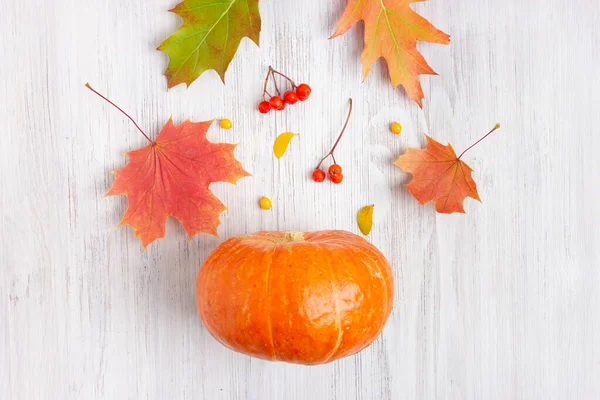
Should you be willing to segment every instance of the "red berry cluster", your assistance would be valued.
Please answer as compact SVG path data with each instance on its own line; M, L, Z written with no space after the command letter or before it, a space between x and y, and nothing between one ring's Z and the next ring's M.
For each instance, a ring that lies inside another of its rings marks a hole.
M258 108L259 112L265 114L269 112L273 109L279 111L284 110L286 105L287 104L291 105L295 104L298 100L303 101L307 100L311 93L311 89L309 85L304 83L297 85L288 77L269 66L269 69L265 80L263 92L263 101L259 103ZM284 93L282 98L281 93L276 80L276 74L285 79L291 84L293 90L289 90ZM267 90L268 83L272 77L273 82L277 95L273 96Z
M320 168L322 164L327 158L331 156L334 163L328 168L329 179L335 184L341 183L343 179L342 168L336 161L333 153L339 142L348 124L351 115L352 109L352 99L350 99L350 106L347 118L343 127L337 139L332 148L320 161L315 169L312 174L312 178L314 182L323 182L326 177L326 173Z
M343 178L342 170L341 166L337 164L334 164L329 167L328 171L330 179L333 183L338 184L342 182ZM312 177L314 181L319 183L324 181L326 177L326 173L321 169L315 169L313 172Z

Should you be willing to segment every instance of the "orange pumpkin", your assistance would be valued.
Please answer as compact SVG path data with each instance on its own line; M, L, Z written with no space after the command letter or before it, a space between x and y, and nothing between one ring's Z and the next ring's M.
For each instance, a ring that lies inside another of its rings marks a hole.
M208 330L219 342L236 351L264 359L304 364L318 364L328 362L357 353L372 343L380 333L390 314L393 303L393 276L390 265L382 253L365 239L346 231L324 231L308 233L263 231L253 234L234 237L221 244L206 260L199 273L197 281L197 302L201 318Z

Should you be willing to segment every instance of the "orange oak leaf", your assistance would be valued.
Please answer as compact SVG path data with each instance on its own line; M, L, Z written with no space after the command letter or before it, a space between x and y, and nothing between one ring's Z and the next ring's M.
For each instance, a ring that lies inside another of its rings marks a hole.
M249 175L235 158L233 153L236 145L224 143L214 143L207 140L206 133L212 121L193 123L188 120L175 126L170 118L154 142L142 148L126 153L130 160L125 167L113 172L116 178L111 188L106 195L125 195L128 199L128 207L120 225L127 224L133 227L135 234L141 241L144 248L155 240L164 237L167 217L172 216L181 222L190 239L198 233L203 232L217 236L217 228L220 222L219 216L226 208L223 204L209 189L210 182L224 182L235 183L239 179Z
M500 124L496 124L493 129L461 153L458 157L450 144L445 146L426 135L427 145L425 149L408 148L405 154L399 157L394 164L413 175L413 179L406 186L410 193L423 205L433 200L436 212L448 214L456 212L465 213L463 206L464 198L470 197L481 202L475 182L472 177L473 170L461 159L464 154L495 131L500 128Z
M363 68L363 79L370 73L371 66L378 58L382 57L386 60L393 86L403 85L409 98L415 101L422 107L423 92L419 80L419 74L436 74L416 47L417 40L443 44L449 44L450 38L447 34L439 30L409 7L411 3L418 2L426 0L348 0L345 10L337 24L337 28L332 38L343 34L356 23L363 20L365 25L364 34L364 50L361 57Z

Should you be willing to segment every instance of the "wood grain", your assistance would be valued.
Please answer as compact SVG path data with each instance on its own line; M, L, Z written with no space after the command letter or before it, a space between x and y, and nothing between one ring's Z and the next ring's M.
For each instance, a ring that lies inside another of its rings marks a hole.
M5 0L0 28L0 116L4 123L0 143L0 242L0 399L374 399L594 399L600 397L600 213L599 111L600 9L595 0L428 1L413 7L453 37L450 46L423 44L421 49L439 76L422 77L425 96L423 111L388 84L385 64L380 62L362 84L358 59L362 48L360 25L338 39L328 40L345 1L261 1L263 24L260 49L244 39L222 85L216 73L208 71L189 88L166 89L166 56L154 49L180 22L168 11L177 0L146 2L127 0ZM208 335L197 316L194 299L195 278L202 261L225 237L261 229L308 230L335 228L358 232L354 216L362 206L375 203L375 225L369 239L391 259L397 280L394 312L382 336L360 355L316 368L257 361L228 351ZM176 122L228 117L235 123L231 132L211 127L210 139L241 143L235 154L253 175L235 185L215 184L211 187L227 206L217 238L201 235L188 242L180 225L169 220L167 238L142 251L130 228L117 226L127 204L124 198L103 198L113 179L109 172L126 164L122 153L145 144L130 122L84 88L87 81L133 115L148 133L156 134L171 114ZM420 206L401 185L411 179L391 163L409 146L423 146L425 133L462 150L500 121L503 128L464 157L474 169L483 205L467 199L467 215L435 215L432 205ZM314 87L311 99L284 112L262 117L255 109L266 67L271 64ZM345 171L343 185L313 184L308 177L311 167L327 150L343 123L350 95L356 110L337 156ZM271 156L272 140L284 130L302 134L280 161ZM267 213L256 205L262 194L271 197L275 206ZM386 127L395 119L405 126L400 138L390 133Z

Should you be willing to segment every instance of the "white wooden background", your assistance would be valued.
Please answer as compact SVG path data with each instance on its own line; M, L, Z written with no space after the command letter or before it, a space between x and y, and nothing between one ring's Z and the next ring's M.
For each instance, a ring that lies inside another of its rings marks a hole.
M363 85L360 77L361 26L334 40L327 40L345 4L345 0L261 1L263 24L260 49L245 39L226 75L226 87L211 70L185 91L183 85L167 93L163 72L168 58L154 48L180 24L176 16L167 12L177 0L136 1L130 0L4 0L0 12L0 117L3 122L0 143L0 399L324 399L600 399L600 188L600 100L600 8L596 0L496 0L429 1L413 7L453 37L450 46L423 44L419 46L440 76L422 78L425 96L423 111L388 84L384 62L377 65ZM361 206L375 203L375 226L369 238L392 260L396 281L395 309L381 337L360 355L322 366L307 367L260 361L228 351L209 336L195 313L195 277L204 258L226 237L263 229L297 230L344 229L356 232L355 214ZM218 238L200 235L188 241L182 228L170 220L166 240L153 243L145 253L129 227L116 227L126 207L126 198L103 198L113 179L109 172L126 164L122 153L147 144L129 121L82 86L87 81L131 113L150 135L155 135L172 114L176 122L228 117L235 123L232 131L210 128L211 140L240 142L236 155L254 176L233 184L212 184L213 191L227 204ZM467 215L435 215L432 205L420 206L402 186L410 178L391 163L409 146L422 146L425 132L461 151L499 121L503 128L464 157L474 170L483 204L467 199ZM266 68L270 63L314 88L310 101L264 117L255 110ZM355 99L355 113L336 157L346 170L343 185L313 184L307 173L328 149L344 120L350 95ZM302 133L279 162L270 153L275 135L287 130ZM256 201L265 194L275 203L271 212L260 211ZM386 125L396 119L405 127L400 138L391 134Z

